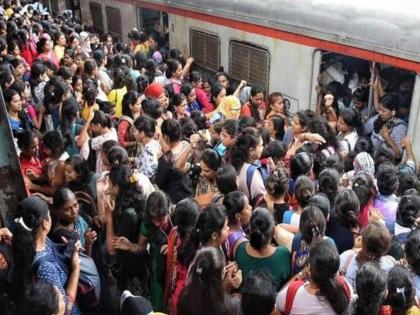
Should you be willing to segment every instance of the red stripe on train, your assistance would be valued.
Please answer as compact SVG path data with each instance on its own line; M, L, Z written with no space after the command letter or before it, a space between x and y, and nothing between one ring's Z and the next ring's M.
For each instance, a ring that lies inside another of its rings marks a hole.
M265 36L308 46L359 58L386 64L420 73L420 63L399 58L380 53L374 52L369 50L331 42L293 33L283 31L246 22L243 22L196 12L184 9L169 7L165 5L146 2L139 0L117 0L117 1L140 6L145 8L163 11L182 16L232 28Z

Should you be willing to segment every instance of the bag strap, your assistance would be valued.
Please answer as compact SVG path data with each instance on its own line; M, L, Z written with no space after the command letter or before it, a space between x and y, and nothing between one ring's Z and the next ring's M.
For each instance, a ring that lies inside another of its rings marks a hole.
M348 284L345 280L345 277L343 276L338 276L337 278L337 282L342 285L343 288L345 292L345 294L349 302L351 301L351 294L350 289Z
M252 179L255 172L258 168L256 165L252 164L251 163L247 170L246 175L247 186L250 198L251 200L251 189Z
M134 121L131 117L124 115L120 118L120 120L124 120L128 122L130 125L131 127L134 123Z
M348 268L352 260L357 254L357 252L353 250L352 251L351 255L350 253L346 260L344 264L342 271L341 269L341 273L344 277L346 275Z
M287 289L285 305L285 310L283 314L285 315L289 315L293 305L294 299L296 295L298 290L304 283L304 281L302 280L296 280L291 283Z
M74 192L76 199L83 201L90 204L92 207L92 215L95 216L99 213L97 208L96 203L92 197L87 193L83 191L78 191Z

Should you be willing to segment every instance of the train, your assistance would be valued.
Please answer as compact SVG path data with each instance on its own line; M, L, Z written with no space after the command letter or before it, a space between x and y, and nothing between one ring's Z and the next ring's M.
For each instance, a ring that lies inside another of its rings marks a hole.
M250 83L261 83L268 92L279 91L290 100L291 112L307 109L315 109L317 100L316 86L322 66L333 56L381 66L412 77L413 89L408 126L408 134L412 142L415 156L420 156L420 134L415 130L419 119L420 91L420 48L418 44L420 37L420 13L416 1L404 0L389 3L379 0L363 1L303 0L154 0L81 0L82 21L98 30L126 40L131 28L146 29L157 19L166 19L170 45L181 50L185 55L194 57L195 65L208 72L215 73L222 67L235 81L243 79Z

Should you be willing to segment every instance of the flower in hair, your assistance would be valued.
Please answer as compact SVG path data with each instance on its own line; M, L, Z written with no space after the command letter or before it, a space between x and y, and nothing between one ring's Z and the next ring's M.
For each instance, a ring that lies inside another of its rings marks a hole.
M201 275L203 270L202 267L198 266L196 270L197 273Z
M138 178L137 174L133 173L129 178L130 183L133 184L138 182Z

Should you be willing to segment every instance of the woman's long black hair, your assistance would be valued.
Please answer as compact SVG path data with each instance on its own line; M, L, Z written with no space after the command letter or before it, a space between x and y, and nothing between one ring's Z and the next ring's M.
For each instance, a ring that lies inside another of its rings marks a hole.
M337 281L337 274L340 264L340 260L338 252L335 246L329 240L319 239L320 240L313 241L310 248L309 258L309 262L311 274L310 276L312 281L316 283L319 288L317 295L327 300L334 311L339 314L343 313L347 308L350 302L350 298L347 295L343 284Z

